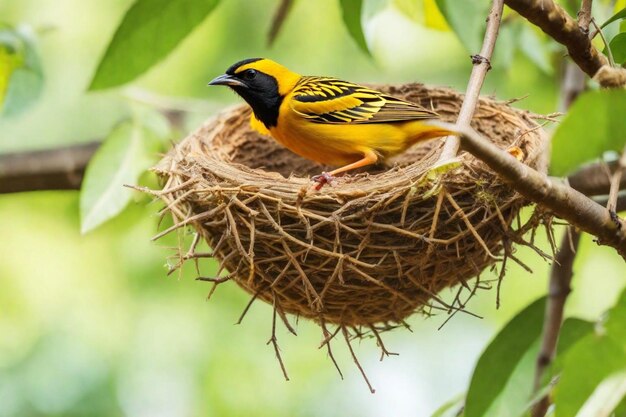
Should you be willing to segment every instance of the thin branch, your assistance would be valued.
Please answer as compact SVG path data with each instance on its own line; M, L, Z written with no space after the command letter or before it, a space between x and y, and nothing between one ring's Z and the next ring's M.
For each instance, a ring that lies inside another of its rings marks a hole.
M607 162L602 162L584 165L571 174L567 178L568 182L571 187L588 196L593 196L606 195L610 193L611 179L611 175L616 172L619 165L619 160ZM620 189L626 188L626 177L622 176L620 183Z
M552 0L505 0L506 4L529 21L538 27L555 40L566 47L569 55L583 71L592 78L602 66L609 64L607 58L592 45L588 35L566 11Z
M46 190L67 190L80 189L86 165L99 146L99 141L83 144L54 149L15 153L0 154L0 194L7 193Z
M583 32L589 33L589 27L591 22L592 16L592 4L593 0L582 0L580 9L578 13L578 23L580 27Z
M479 99L479 95L487 73L491 68L491 60L499 30L503 10L504 0L493 0L489 15L487 19L487 25L482 47L479 55L472 55L473 68L468 83L465 95L459 115L456 123L461 126L469 126ZM447 137L443 150L439 158L440 163L454 158L457 154L460 146L460 138L456 136Z
M609 193L607 205L607 209L612 213L616 213L617 209L617 204L618 194L622 185L623 173L626 168L626 146L623 150L618 162L617 166L611 177Z
M592 17L591 21L596 29L602 40L606 50L609 63L609 66L613 67L615 66L615 62L613 56L612 51L608 42L602 30L594 19Z
M565 112L571 105L585 87L586 77L584 72L574 63L568 60L566 63L562 82L561 93L559 108L561 112Z
M293 4L293 0L280 0L280 3L273 17L267 41L268 46L272 46L285 21L288 14Z
M604 207L557 179L551 178L522 163L508 153L484 138L472 129L459 127L446 123L439 123L442 127L460 132L462 139L463 148L481 160L510 183L513 188L528 199L551 210L554 214L564 219L574 226L597 237L597 243L615 248L622 257L626 260L626 229L624 221L614 216Z
M626 211L626 191L622 191L617 194L617 198L615 202L616 212ZM608 195L595 197L592 199L602 206L607 206L609 201L609 196Z
M562 239L560 248L552 265L549 288L549 298L546 305L540 351L537 358L534 385L534 391L537 392L541 389L545 371L551 363L556 353L556 348L563 319L564 306L568 295L571 291L570 285L573 274L573 265L580 238L580 232L570 225ZM532 412L533 417L541 417L545 416L549 403L548 397L544 397L534 408Z
M549 297L546 303L542 333L542 341L536 362L535 377L533 391L536 394L541 390L545 372L556 354L556 347L563 320L565 303L570 290L570 284L573 273L573 265L581 234L572 226L568 226L562 239L560 247L552 264L548 291ZM565 77L562 81L562 93L563 97L561 110L567 111L575 99L585 88L585 78L580 76L580 69L577 73L572 69L576 66L568 61ZM550 399L546 394L535 404L531 411L532 417L544 417L550 404ZM579 21L587 24L582 28L588 30L588 25L591 18L591 0L583 0L579 14ZM606 173L602 171L596 173L597 176L606 178Z

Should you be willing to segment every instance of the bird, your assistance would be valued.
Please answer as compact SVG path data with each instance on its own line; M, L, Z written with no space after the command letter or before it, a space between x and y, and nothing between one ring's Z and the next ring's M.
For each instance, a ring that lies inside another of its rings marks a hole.
M213 79L208 85L228 86L249 104L252 110L250 123L253 129L264 135L269 135L296 154L319 163L337 168L313 177L316 184L314 188L319 190L339 175L358 168L374 164L385 158L400 154L418 142L450 135L455 132L435 124L439 117L437 113L419 105L352 82L324 76L303 76L269 59L263 58L252 58L242 60L230 66L224 74Z

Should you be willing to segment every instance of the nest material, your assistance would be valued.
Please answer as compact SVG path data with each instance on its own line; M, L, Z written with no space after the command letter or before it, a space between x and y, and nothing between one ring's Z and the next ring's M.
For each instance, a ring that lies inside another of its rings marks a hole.
M213 279L215 285L230 279L257 298L269 303L289 327L285 312L316 320L326 330L325 323L335 323L343 329L364 326L374 331L396 325L416 311L430 313L434 307L455 311L465 307L458 294L465 288L471 296L479 286L479 279L470 284L486 268L494 264L518 237L512 223L527 202L483 163L466 153L460 155L462 167L441 176L439 192L424 196L434 185L424 177L437 160L444 140L435 140L417 146L392 162L392 166L339 178L319 193L307 192L311 185L309 175L320 173L325 168L292 153L271 139L250 131L248 106L240 106L219 114L180 143L164 158L155 170L166 180L163 190L157 193L173 216L175 224L161 235L184 226L193 226L199 235L179 261L205 256L195 253L196 244L203 237L212 249L212 254L229 273L225 278ZM481 98L471 126L502 148L517 146L524 152L523 162L543 171L544 133L531 114L490 99ZM386 92L433 109L446 121L455 121L464 96L450 90L411 85L377 87ZM446 303L438 295L444 288L459 287L455 301Z

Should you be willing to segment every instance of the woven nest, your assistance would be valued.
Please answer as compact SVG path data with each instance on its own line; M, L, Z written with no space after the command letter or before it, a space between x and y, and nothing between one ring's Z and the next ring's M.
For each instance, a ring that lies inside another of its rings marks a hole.
M465 152L460 155L461 167L446 173L439 180L440 188L432 193L433 183L424 177L437 160L444 140L435 140L415 147L386 166L340 178L317 193L310 192L310 175L318 174L326 168L295 155L271 139L250 130L248 106L239 106L218 115L178 144L155 169L164 179L164 189L156 193L165 203L175 222L160 236L189 225L198 233L190 247L182 250L177 267L185 261L208 256L195 250L199 240L204 239L212 249L212 255L229 274L218 278L204 278L218 284L231 279L252 295L271 304L287 325L286 313L312 319L324 327L328 323L356 330L364 327L376 331L404 323L406 317L417 311L431 313L434 309L463 310L466 298L460 296L462 289L471 295L481 286L480 273L511 253L511 242L521 242L520 234L529 227L519 223L519 211L527 202L484 164ZM502 148L520 147L525 164L543 171L544 134L533 115L484 97L479 103L472 124L473 128ZM376 87L386 92L433 109L446 121L454 122L464 97L452 90L412 84L401 86ZM441 291L456 286L454 300L446 302L440 296Z

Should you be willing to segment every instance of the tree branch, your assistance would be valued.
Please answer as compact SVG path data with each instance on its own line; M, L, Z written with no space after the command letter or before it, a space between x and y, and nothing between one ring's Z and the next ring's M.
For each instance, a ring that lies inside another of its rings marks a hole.
M507 152L501 149L470 128L465 128L446 123L438 123L445 128L458 131L461 135L463 148L484 162L493 170L507 180L515 190L530 200L549 209L556 215L564 219L581 230L597 237L597 243L615 248L622 257L626 260L626 224L623 220L613 217L607 209L561 181L547 176L522 163Z
M293 4L293 0L281 0L279 5L274 14L269 33L268 31L267 42L268 46L272 46L277 36L280 31L287 16Z
M0 194L5 193L45 190L79 189L82 181L86 165L99 146L99 142L75 145L62 148L19 153L0 154Z
M472 55L472 60L473 66L467 87L464 100L457 119L457 125L469 127L476 107L478 102L479 95L487 73L491 68L491 60L499 30L503 10L504 0L493 0L489 15L487 19L487 25L482 47L479 55ZM442 152L439 158L439 162L443 162L451 159L457 155L460 145L460 138L452 136L446 139Z
M618 194L621 188L624 181L623 173L626 169L626 146L622 152L621 156L617 162L617 165L611 177L610 182L608 201L606 206L609 211L615 213L617 210L617 204Z
M534 385L534 391L537 392L542 386L544 374L554 358L562 322L565 302L571 290L570 285L573 274L573 265L581 234L573 227L569 225L562 239L560 247L553 262L550 275L549 296L545 311L541 347L537 358ZM548 397L543 397L532 410L532 417L544 417L550 403Z
M569 55L583 71L592 78L602 66L609 64L607 58L596 49L592 44L587 31L583 30L575 20L561 7L552 0L505 0L506 4L511 8L541 29L552 38L566 47Z
M585 73L574 63L567 61L565 67L562 83L559 107L560 111L566 112L574 101L582 91L584 89L586 80Z
M616 159L615 161L590 164L583 166L567 177L568 182L570 186L583 194L590 196L608 195L610 193L611 181L611 177L616 171L620 162ZM622 177L619 188L622 189L626 188L626 177Z
M592 15L592 0L582 0L580 9L578 13L578 23L580 27L583 32L589 33L589 27L591 23Z

